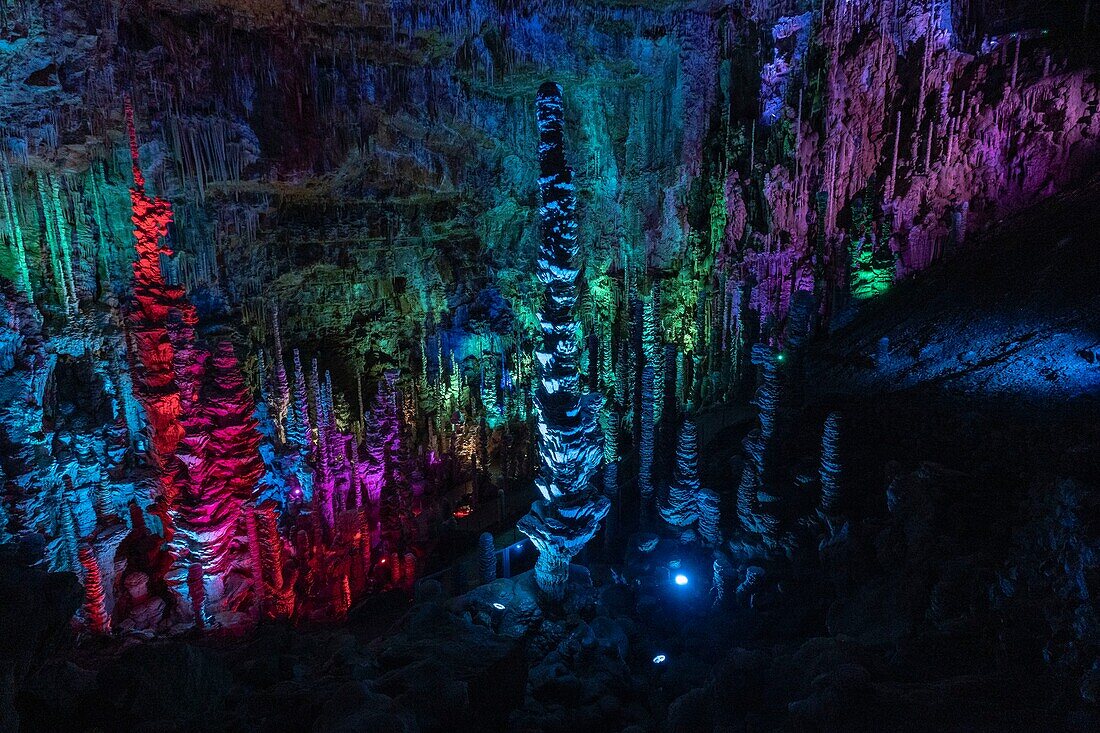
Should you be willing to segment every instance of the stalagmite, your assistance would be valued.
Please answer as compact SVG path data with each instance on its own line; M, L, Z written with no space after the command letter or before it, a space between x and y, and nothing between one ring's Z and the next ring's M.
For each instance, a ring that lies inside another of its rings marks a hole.
M755 518L755 513L757 502L757 484L755 472L752 466L747 461L743 463L741 476L737 492L737 512L739 520L743 528L750 531L756 531L757 525Z
M57 498L55 507L56 515L56 524L60 547L60 554L55 564L58 569L76 572L79 566L78 551L78 535L75 519L69 497L72 491L72 484L69 476L65 475L63 484L57 487Z
M204 572L201 564L194 563L189 566L187 574L187 585L191 602L191 608L195 625L199 629L205 629L207 625L207 616L205 602Z
M778 518L774 512L775 498L768 491L771 486L775 460L774 454L780 395L779 354L765 344L757 344L753 349L753 362L761 366L761 379L752 402L757 408L758 427L750 431L742 443L746 456L738 492L738 514L743 526L750 531L761 534L767 542L775 542L778 528Z
M106 607L106 595L104 591L100 567L92 547L88 545L82 545L79 549L79 561L84 569L84 599L83 610L89 629L94 633L100 635L110 634L111 629L111 621L109 613Z
M653 465L655 445L655 421L654 374L652 366L647 364L642 371L640 436L638 453L639 457L639 471L638 484L643 507L648 506L652 499L654 493L653 474Z
M278 309L274 308L272 312L272 324L274 343L274 367L273 376L275 391L274 397L275 411L275 421L279 439L282 443L287 441L288 423L288 416L290 401L290 388L283 353L283 347L280 328Z
M727 593L727 585L733 573L733 569L729 561L726 556L720 553L716 553L714 559L712 569L712 585L711 590L712 608L719 609L724 605Z
M577 238L572 173L565 162L563 133L564 115L560 88L550 81L540 86L536 104L540 141L538 151L541 195L538 276L544 287L544 298L539 316L543 342L536 351L539 381L536 397L541 472L535 482L544 498L534 503L516 527L530 538L540 552L534 572L539 589L549 601L560 601L564 595L570 561L595 534L610 505L608 499L595 493L590 484L603 452L596 419L603 399L596 393L579 394L575 319Z
M616 403L613 396L608 398L604 406L602 423L604 438L603 492L611 504L605 523L604 542L609 545L617 540L619 516L621 511L621 500L619 494L619 453L618 446L620 438L619 433L619 416Z
M651 293L644 305L643 318L643 348L646 365L652 365L653 373L654 425L659 425L662 417L662 407L664 388L663 350L660 323L660 288L659 281L655 281L652 286Z
M491 533L485 532L480 535L478 545L478 565L480 582L483 584L489 583L496 579L497 575L497 565L495 552L494 539Z
M188 468L189 480L181 498L178 521L183 543L196 563L202 566L206 588L204 597L216 607L221 603L224 583L233 566L233 544L245 531L243 513L246 503L254 499L264 466L258 450L261 439L253 413L255 409L231 345L223 340L212 357L201 410L188 421L187 435L183 441L189 449L184 461Z
M293 355L294 375L293 410L289 410L287 433L288 442L302 449L307 449L310 443L309 426L309 412L306 381L301 362L300 354L298 349L293 349Z
M690 418L686 418L681 427L673 467L673 479L658 506L660 515L664 521L681 532L688 530L700 519L700 508L698 502L701 486L698 474L697 430L694 421Z
M698 517L698 534L705 544L712 546L720 545L722 539L721 534L720 497L715 491L703 488L697 493Z
M824 516L831 517L837 514L841 499L840 483L841 469L839 453L840 425L840 417L838 413L834 412L829 414L825 422L822 440L820 474L821 490L820 511Z
M261 540L256 513L256 509L252 506L246 506L244 514L247 531L253 588L255 596L254 601L254 614L258 617L264 604L266 592L262 557Z

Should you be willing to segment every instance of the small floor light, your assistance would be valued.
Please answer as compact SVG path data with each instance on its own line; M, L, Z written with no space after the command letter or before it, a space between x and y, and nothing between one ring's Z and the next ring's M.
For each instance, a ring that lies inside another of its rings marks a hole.
M505 610L505 605L498 602L496 602L492 604L493 608L497 609L498 610Z
M666 660L666 655L662 654L657 654L659 655L654 656L652 660L653 664L663 664Z
M681 573L674 575L674 581L676 585L680 586L684 586L688 584L689 580L687 576Z

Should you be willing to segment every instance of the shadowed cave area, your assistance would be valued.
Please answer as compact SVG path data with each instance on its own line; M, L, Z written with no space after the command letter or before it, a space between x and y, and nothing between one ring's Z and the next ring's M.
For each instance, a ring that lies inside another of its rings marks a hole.
M0 731L396 732L1090 731L1100 725L1100 346L1100 5L1075 0L0 0L0 641Z

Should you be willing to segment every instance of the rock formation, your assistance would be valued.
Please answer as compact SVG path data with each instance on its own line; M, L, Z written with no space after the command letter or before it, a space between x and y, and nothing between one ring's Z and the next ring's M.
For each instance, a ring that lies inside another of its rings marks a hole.
M603 452L596 420L602 399L595 393L580 394L576 358L576 328L573 313L576 302L576 268L577 240L572 172L566 164L563 139L564 113L560 87L549 81L539 88L536 105L540 136L539 153L541 195L538 274L545 290L540 319L542 342L536 353L539 369L539 383L536 396L540 470L536 483L543 496L519 522L518 529L529 536L540 552L535 574L540 589L550 601L560 601L564 593L570 561L595 534L610 505L606 497L597 494L590 484Z

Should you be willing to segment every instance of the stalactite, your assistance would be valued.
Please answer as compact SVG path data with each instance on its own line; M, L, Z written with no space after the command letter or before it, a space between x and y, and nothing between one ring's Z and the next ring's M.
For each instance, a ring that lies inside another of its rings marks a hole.
M884 200L888 203L893 202L897 176L898 161L901 132L902 112L899 110L896 115L896 121L891 162L890 174L885 187Z
M72 241L60 199L60 183L56 175L50 177L50 204L49 208L55 221L55 231L57 239L57 247L60 254L61 274L64 281L67 299L65 303L70 313L75 313L78 306L78 300L72 262Z
M752 597L763 585L766 575L764 569L757 566L749 566L745 571L744 577L742 581L738 586L736 590L736 595L740 598L746 599L751 606L752 602Z
M84 616L90 630L94 633L100 635L110 634L111 628L111 620L106 605L106 596L103 585L100 567L92 547L88 545L82 545L79 549L79 561L84 569L84 599L83 608Z
M494 538L491 533L485 532L480 535L478 545L478 560L479 576L481 584L486 584L496 580L497 574L497 564L495 551Z
M1017 33L1010 80L1009 87L1010 90L1015 91L1017 87L1017 83L1020 57L1020 51L1022 40L1022 34Z
M53 208L49 190L49 174L40 170L36 175L38 197L44 223L43 231L47 244L44 254L48 259L49 269L53 279L57 297L59 303L68 309L70 304L70 296L67 279L64 275L61 261L60 238L56 228L57 219L53 214Z
M27 260L22 228L16 201L9 164L6 160L0 160L0 215L4 218L8 235L9 243L13 250L16 268L16 284L20 291L24 293L29 301L33 303L34 295Z
M570 561L595 534L609 509L609 500L595 493L590 483L602 453L597 422L602 397L596 393L579 394L576 358L576 256L578 251L572 173L566 164L563 138L564 116L560 87L549 81L539 88L536 104L540 141L538 151L541 195L539 252L537 270L545 295L539 317L543 341L535 354L539 365L539 382L536 398L541 472L535 483L543 496L518 523L517 529L530 537L539 551L534 574L540 591L552 602L560 601L564 595Z

